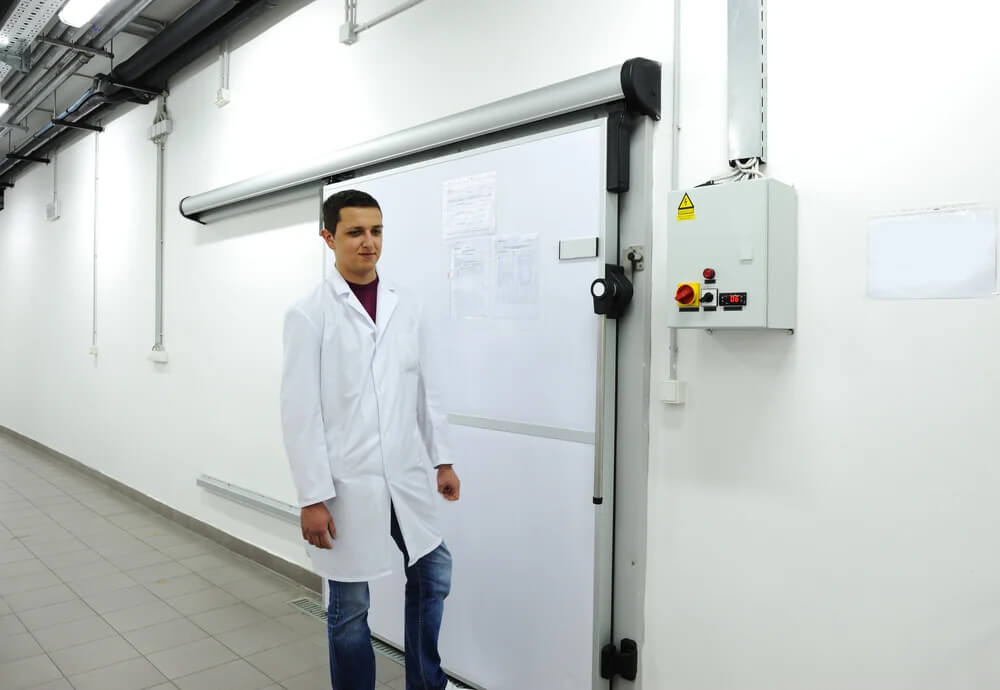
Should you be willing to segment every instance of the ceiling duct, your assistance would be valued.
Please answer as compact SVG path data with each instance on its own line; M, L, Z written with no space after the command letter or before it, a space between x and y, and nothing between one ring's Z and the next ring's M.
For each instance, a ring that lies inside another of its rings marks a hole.
M99 75L90 88L62 113L53 118L79 124L96 124L96 120L108 118L112 108L124 102L147 103L166 88L168 79L202 55L217 46L254 18L276 5L276 0L202 0L166 28L162 33L107 75ZM82 135L78 129L50 123L39 130L12 153L40 156ZM0 179L11 182L31 163L23 161L7 161L0 164Z

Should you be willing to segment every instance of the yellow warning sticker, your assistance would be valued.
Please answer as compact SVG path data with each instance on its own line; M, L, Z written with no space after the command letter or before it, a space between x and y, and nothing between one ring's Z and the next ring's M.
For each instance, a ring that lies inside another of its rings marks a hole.
M677 221L695 220L695 206L687 193L685 193L677 211Z

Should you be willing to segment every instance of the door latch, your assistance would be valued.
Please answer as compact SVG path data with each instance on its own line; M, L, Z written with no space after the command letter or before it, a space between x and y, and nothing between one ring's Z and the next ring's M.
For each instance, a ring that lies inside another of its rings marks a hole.
M617 319L624 313L633 296L633 285L626 276L624 267L613 264L606 264L606 272L605 277L594 280L591 287L595 313L611 319Z

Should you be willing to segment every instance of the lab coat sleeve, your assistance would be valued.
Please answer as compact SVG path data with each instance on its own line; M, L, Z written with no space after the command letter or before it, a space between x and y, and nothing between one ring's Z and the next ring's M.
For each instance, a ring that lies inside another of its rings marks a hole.
M336 496L326 444L321 401L320 361L322 333L301 310L294 308L286 314L284 326L284 355L280 397L282 429L286 451L291 467L300 507L310 506Z
M428 357L426 324L421 318L419 332L419 369L417 399L417 419L423 441L430 461L435 468L444 464L454 464L448 439L448 424L446 415L442 408L437 386L440 376L433 364L434 358Z

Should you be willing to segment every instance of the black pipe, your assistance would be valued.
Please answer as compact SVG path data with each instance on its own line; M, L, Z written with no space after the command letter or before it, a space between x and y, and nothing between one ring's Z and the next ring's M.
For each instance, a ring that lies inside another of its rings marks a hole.
M201 0L173 22L131 57L113 70L115 81L128 84L135 83L140 76L171 56L205 29L247 0Z
M221 44L245 25L276 5L278 0L243 0L239 5L224 17L206 29L174 54L139 77L134 83L157 91L166 89L169 78L215 47Z

